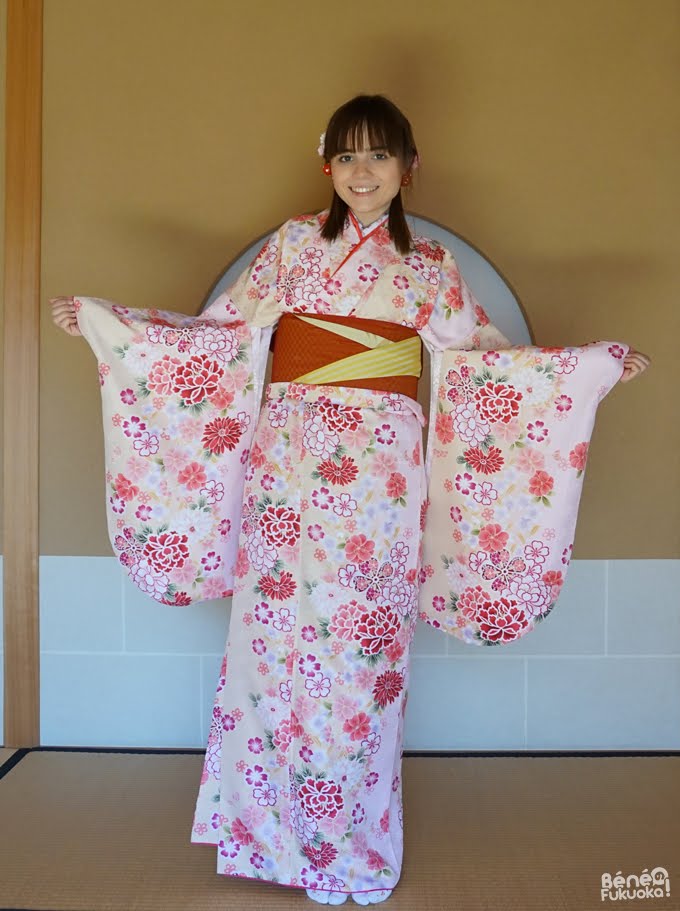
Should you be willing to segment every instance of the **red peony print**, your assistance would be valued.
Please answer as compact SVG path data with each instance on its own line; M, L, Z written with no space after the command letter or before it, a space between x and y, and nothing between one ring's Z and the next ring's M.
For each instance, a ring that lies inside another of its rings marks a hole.
M387 867L387 862L379 852L372 848L368 848L367 853L367 864L369 869L378 871Z
M303 851L310 861L319 869L323 869L331 864L337 857L338 851L331 843L323 841L317 848L310 841L303 846Z
M569 461L571 466L575 468L581 473L584 469L586 464L589 444L586 442L581 442L574 447L569 454ZM118 496L121 496L120 491ZM123 499L127 499L124 496Z
M479 546L483 549L490 552L502 550L506 545L508 541L508 534L504 532L499 524L490 524L485 526L480 530L479 539Z
M507 423L519 414L519 404L522 399L522 394L513 387L505 384L488 381L476 391L475 397L477 404L478 410L482 418L490 423L498 422Z
M339 464L332 459L327 459L320 463L317 468L317 472L327 483L336 484L343 486L352 483L358 476L358 469L353 459L348 456L342 456Z
M488 600L488 594L478 585L473 587L468 587L461 592L456 604L457 609L468 619L475 622L478 620L478 611L485 605Z
M359 643L365 655L375 655L391 644L396 637L399 626L398 616L386 606L380 606L371 611L363 613L355 625L353 632L354 637Z
M536 497L546 497L552 493L554 486L554 478L544 471L538 470L531 478L529 482L529 492Z
M403 678L401 674L394 670L388 670L382 674L376 679L373 690L373 696L376 703L382 708L396 699L403 687Z
M259 583L259 587L263 595L274 600L285 600L293 595L297 587L296 583L293 579L292 574L286 571L282 571L278 580L271 575L266 575L260 578Z
M173 532L167 532L157 535L149 535L143 551L143 555L155 569L161 572L168 572L173 569L183 566L189 555L187 543L188 539L186 535Z
M529 626L529 620L524 610L517 606L516 601L502 597L500 600L489 601L479 611L477 619L480 627L480 638L493 643L501 643L513 641L523 636Z
M501 450L497 447L491 446L486 454L480 447L474 447L469 449L464 452L464 458L473 470L477 471L483 474L488 475L498 471L502 468L504 461Z
M286 506L280 506L268 505L260 516L260 524L265 537L274 547L280 547L284 545L294 546L300 538L300 517L294 510Z
M336 433L341 433L348 430L352 431L357 429L363 423L363 419L360 409L341 405L334 403L326 397L321 396L319 400L317 408L319 414L323 421L330 430Z
M298 796L307 816L317 820L327 818L334 819L344 806L344 802L342 794L342 787L332 780L316 780L308 776L298 791Z
M254 842L254 837L241 820L237 816L231 826L232 837L234 841L242 845L248 845Z
M343 731L349 734L351 740L361 740L367 737L370 733L370 720L368 716L365 712L360 712L345 720L343 724Z
M202 440L203 447L213 454L220 455L226 450L233 451L241 437L243 430L239 421L233 418L219 417L205 425Z
M174 380L174 391L179 393L186 404L191 405L199 404L207 397L214 395L218 388L219 380L224 376L224 371L217 362L212 360L207 355L197 355L189 358L187 362L177 367Z

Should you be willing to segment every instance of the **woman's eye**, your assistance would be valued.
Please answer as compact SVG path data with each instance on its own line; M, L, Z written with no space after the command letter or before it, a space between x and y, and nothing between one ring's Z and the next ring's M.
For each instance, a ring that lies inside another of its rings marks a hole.
M389 156L388 155L387 153L376 153L376 158L380 160L387 160Z
M344 154L339 156L339 161L343 163L347 162L347 161L351 160L351 155L347 154Z

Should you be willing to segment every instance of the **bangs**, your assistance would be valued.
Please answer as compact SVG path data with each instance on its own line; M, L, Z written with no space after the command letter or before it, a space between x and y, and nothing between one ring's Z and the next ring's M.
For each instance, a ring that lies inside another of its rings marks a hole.
M333 114L327 128L324 147L325 159L329 160L336 155L345 152L363 151L367 141L369 149L385 149L392 155L400 158L404 163L409 164L416 153L410 124L398 108L382 96L358 96L345 104Z

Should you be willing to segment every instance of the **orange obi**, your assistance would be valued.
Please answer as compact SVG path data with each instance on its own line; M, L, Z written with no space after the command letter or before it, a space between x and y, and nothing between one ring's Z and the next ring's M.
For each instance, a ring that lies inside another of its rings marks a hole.
M386 321L353 317L286 313L280 318L273 341L273 362L271 382L295 382L368 388L403 394L416 400L418 380L422 371L422 341L414 329Z

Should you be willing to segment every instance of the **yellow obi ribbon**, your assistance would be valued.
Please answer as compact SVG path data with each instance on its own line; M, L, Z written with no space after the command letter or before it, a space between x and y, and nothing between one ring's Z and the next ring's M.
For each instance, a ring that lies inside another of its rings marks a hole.
M421 373L421 341L418 335L397 341L360 329L356 327L300 315L296 315L298 319L322 329L364 346L369 350L345 357L296 377L293 382L317 384L331 384L346 380L366 379L393 376L412 376L419 377Z

